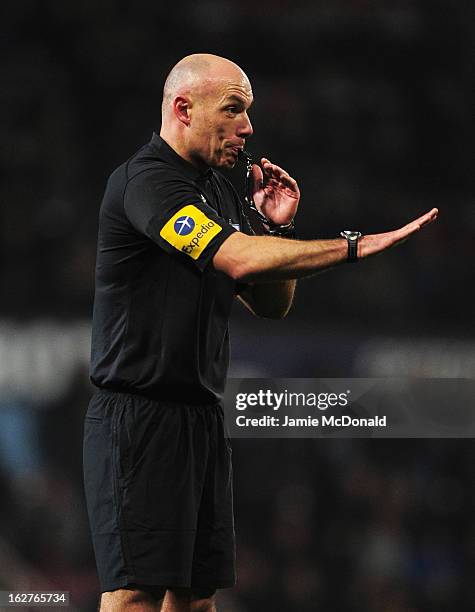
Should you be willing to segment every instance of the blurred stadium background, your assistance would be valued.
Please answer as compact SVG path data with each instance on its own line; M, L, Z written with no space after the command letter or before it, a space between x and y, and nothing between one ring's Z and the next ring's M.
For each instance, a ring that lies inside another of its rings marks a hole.
M472 3L416 0L249 1L209 0L198 2L92 0L4 0L1 7L2 137L1 157L0 460L0 589L69 589L74 611L95 611L98 588L82 493L81 454L82 420L91 391L87 374L98 209L107 175L149 138L159 121L161 90L166 73L181 56L198 51L216 52L237 61L251 77L256 98L251 114L255 132L248 149L281 164L298 179L303 196L297 225L301 238L334 237L342 228L358 228L367 233L396 228L435 205L440 208L439 222L414 239L376 259L300 282L293 312L282 322L257 321L237 305L232 322L232 369L234 376L338 377L367 376L474 377L475 366L473 267L475 216L473 93L474 79L475 24ZM239 586L220 595L223 612L285 611L414 612L466 611L475 609L474 446L472 440L239 440L234 443L239 570ZM244 171L237 168L232 177L240 190Z

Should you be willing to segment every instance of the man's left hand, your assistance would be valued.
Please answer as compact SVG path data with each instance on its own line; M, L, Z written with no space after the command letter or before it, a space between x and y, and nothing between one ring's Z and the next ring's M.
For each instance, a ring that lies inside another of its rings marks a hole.
M261 158L262 170L257 164L253 164L252 168L253 188L253 196L256 207L265 217L277 225L287 225L292 221L296 214L300 197L300 192L296 181L284 170L278 166L272 163L266 158Z

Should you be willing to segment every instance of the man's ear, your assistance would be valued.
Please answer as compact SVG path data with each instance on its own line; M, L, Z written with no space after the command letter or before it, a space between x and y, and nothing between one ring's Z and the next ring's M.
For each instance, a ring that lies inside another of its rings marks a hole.
M191 100L185 96L177 96L174 100L173 105L173 109L175 114L179 121L188 127L191 121L191 115L190 111L192 106Z

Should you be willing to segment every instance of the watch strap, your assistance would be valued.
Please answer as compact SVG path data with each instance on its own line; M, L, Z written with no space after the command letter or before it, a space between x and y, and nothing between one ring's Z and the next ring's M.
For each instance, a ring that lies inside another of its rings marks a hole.
M348 231L343 231L339 234L346 239L348 244L348 249L347 262L356 262L358 259L358 243L359 239L362 235L361 232L355 231L350 231L346 230Z
M358 257L357 253L358 247L358 239L354 240L348 240L348 260L349 262L353 262L357 261Z

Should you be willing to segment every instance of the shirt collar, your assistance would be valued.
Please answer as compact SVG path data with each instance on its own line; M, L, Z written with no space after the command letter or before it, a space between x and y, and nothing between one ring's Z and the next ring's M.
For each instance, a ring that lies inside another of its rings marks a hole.
M178 168L187 176L193 180L205 180L211 177L213 173L212 169L208 167L206 171L201 171L192 164L183 158L162 138L154 130L151 140L149 144L158 152L158 157L162 160Z

